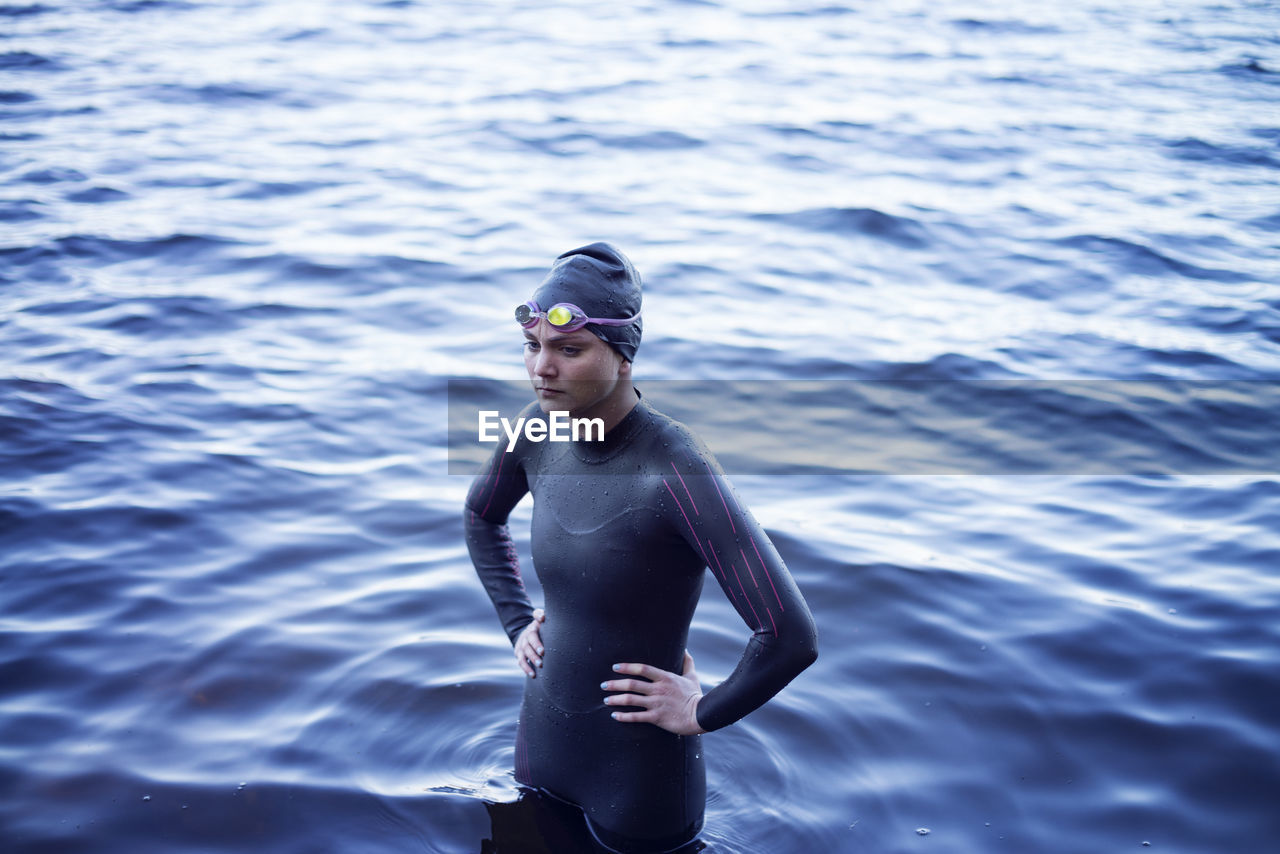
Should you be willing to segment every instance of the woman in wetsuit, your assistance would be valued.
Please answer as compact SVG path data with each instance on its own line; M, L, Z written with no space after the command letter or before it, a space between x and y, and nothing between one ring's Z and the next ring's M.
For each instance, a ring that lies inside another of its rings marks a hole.
M729 725L763 704L816 658L816 633L809 610L767 535L742 505L711 454L687 428L648 406L631 384L631 366L640 338L641 281L629 261L610 245L598 243L561 254L531 300L516 309L526 340L525 361L538 398L522 416L567 410L573 418L600 418L605 428L603 441L501 443L468 494L464 518L470 554L527 677L517 734L515 779L581 807L597 840L617 852L671 851L693 839L702 827L706 783L699 735ZM688 630L708 567L753 633L733 674L703 695L686 646ZM533 493L532 554L545 597L545 610L535 610L522 584L517 556L505 521L524 494Z

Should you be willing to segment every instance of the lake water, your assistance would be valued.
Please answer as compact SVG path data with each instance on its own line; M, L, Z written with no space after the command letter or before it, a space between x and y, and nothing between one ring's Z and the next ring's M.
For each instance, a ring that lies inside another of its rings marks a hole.
M1270 2L978 3L955 0L839 5L769 0L622 3L46 0L0 4L0 839L13 852L481 852L547 816L511 779L520 675L463 546L460 507L470 479L448 471L448 391L451 378L521 379L520 340L511 316L559 252L601 238L622 247L646 279L645 336L635 367L640 388L664 381L974 382L1208 383L1205 408L1169 416L1113 400L1072 452L1107 464L1017 469L983 461L984 408L950 409L944 429L896 404L854 413L837 402L771 436L787 448L825 448L833 429L874 450L905 435L944 435L950 469L913 469L909 449L871 465L753 467L751 446L722 447L740 494L772 536L816 614L821 658L760 712L707 737L707 852L1256 852L1280 842L1280 493L1274 384L1280 377L1280 8ZM710 581L689 639L706 683L730 673L749 632ZM1111 440L1159 448L1159 471L1109 451ZM720 420L750 422L754 403L731 396ZM511 524L527 565L529 505ZM1013 420L1065 437L1027 409Z

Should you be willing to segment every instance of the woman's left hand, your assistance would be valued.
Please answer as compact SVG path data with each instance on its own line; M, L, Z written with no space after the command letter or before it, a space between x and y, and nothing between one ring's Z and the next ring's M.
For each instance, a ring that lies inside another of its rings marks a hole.
M702 695L692 656L686 650L680 675L645 664L633 663L614 664L614 671L644 678L615 679L601 684L603 690L624 693L612 694L603 699L606 705L632 706L643 707L643 712L613 712L612 717L621 722L647 722L678 735L692 735L707 732L699 726L696 716L697 705Z

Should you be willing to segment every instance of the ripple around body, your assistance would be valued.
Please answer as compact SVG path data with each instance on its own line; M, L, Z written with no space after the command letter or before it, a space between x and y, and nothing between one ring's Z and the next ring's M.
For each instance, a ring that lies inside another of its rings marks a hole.
M730 854L781 851L1111 851L1144 846L1173 854L1265 850L1280 834L1275 720L1280 488L1274 464L1280 326L1274 42L1275 4L1184 3L1173 13L1015 4L992 16L948 0L927 4L504 4L244 0L236 5L127 1L0 4L0 141L0 469L0 823L7 852L479 851L501 823L546 818L511 778L521 674L467 556L459 522L467 478L448 474L450 377L524 377L512 307L532 294L558 252L602 238L627 251L645 279L644 338L635 369L646 398L662 400L661 380L734 381L672 404L738 438L710 443L807 594L820 630L820 660L763 709L702 741L709 774L707 849ZM748 634L726 595L709 578L688 641L708 685L733 672ZM946 457L972 475L814 475L794 459L827 461L842 442L915 461ZM1044 462L1010 435L1074 457L1049 473L999 476ZM530 510L514 511L510 530L528 566ZM777 455L742 440L769 414ZM740 382L781 381L774 408ZM900 395L932 387L918 407Z

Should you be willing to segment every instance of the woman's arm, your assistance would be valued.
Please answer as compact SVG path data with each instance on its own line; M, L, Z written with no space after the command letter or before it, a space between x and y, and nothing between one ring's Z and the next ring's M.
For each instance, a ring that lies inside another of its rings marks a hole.
M680 675L640 662L617 663L614 670L632 677L605 681L600 688L609 693L604 704L640 707L642 712L614 712L614 718L624 723L647 722L679 735L697 734L728 726L765 703L817 658L816 630L810 611L778 553L760 525L743 506L712 455L681 425L672 425L673 434L663 447L676 449L661 476L660 494L667 520L707 566L753 634L731 676L703 696L687 651Z
M535 614L521 577L518 556L507 525L509 513L528 491L528 484L518 453L505 453L506 443L500 442L484 471L474 479L465 502L464 511L465 538L473 564L498 614L509 640L515 645L522 641L522 634L534 622ZM533 674L526 665L527 657L520 663L526 673ZM529 650L540 646L535 636Z
M727 679L701 697L696 706L696 721L703 730L712 731L733 723L765 703L817 658L816 628L806 602L765 531L740 502L738 496L710 453L689 435L690 453L679 455L669 464L670 475L664 475L662 490L670 505L671 522L707 565L744 622L754 631L735 669Z

